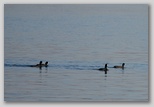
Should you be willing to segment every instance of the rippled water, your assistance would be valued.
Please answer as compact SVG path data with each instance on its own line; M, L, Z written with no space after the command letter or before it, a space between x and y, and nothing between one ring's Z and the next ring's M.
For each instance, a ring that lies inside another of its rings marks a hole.
M4 51L5 55L4 70L4 101L39 101L43 102L50 101L148 101L148 55L148 5L72 5L17 5L13 5L5 4L4 9ZM40 69L39 68L29 67L29 65L34 65L40 61L40 60L49 62L49 67ZM104 66L107 62L109 71L106 75L101 71L95 70ZM124 70L112 68L115 65L121 65L123 62L126 63Z

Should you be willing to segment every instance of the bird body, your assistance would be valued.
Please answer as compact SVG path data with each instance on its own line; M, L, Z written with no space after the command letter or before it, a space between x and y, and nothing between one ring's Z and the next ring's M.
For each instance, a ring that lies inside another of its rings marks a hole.
M48 66L48 62L45 62L45 64L41 64L42 67L47 67Z
M104 71L108 71L107 66L107 65L106 63L104 68L100 68L97 70Z
M98 70L102 71L106 71L104 70L108 71L108 69L106 68L99 68Z
M35 65L31 65L30 67L41 67L42 63L42 61L40 61L40 63Z
M35 65L31 65L30 67L47 67L48 66L48 62L47 62L44 64L43 65L41 60L40 63Z
M123 63L122 66L115 66L112 68L124 68L125 63Z

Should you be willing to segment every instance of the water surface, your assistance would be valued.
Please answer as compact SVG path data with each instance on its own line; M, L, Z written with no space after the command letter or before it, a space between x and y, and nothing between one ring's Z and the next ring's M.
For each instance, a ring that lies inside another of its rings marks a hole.
M46 5L33 5L5 4L4 9L4 55L5 53L4 61L4 100L9 102L12 101L42 101L40 102L49 101L148 101L148 5L80 5L62 5L58 4ZM49 61L49 67L40 69L27 66L39 63L40 60L44 61ZM108 63L109 70L107 75L102 72L94 69L104 67L105 63ZM121 65L123 62L127 64L125 70L111 68L115 65Z

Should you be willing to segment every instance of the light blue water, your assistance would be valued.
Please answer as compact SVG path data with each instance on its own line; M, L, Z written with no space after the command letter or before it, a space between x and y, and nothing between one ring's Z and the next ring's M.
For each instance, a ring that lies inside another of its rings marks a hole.
M4 9L4 55L5 53L4 61L4 100L7 101L82 101L148 101L148 55L148 5L72 5L62 5L58 4L46 5L13 5L5 4ZM48 68L41 68L43 69L29 67L28 65L38 64L40 60L44 61L49 61L49 65ZM102 72L94 70L104 66L105 63L108 63L109 70L107 75ZM111 68L115 65L121 65L123 62L126 63L124 70Z

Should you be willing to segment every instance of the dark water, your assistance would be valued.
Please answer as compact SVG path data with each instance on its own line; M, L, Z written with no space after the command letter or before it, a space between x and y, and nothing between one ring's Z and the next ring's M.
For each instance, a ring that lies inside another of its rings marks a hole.
M10 5L6 4L4 7L4 52L5 56L4 69L4 101L40 101L42 102L47 101L148 101L148 55L148 5L18 5ZM40 69L28 66L38 63L40 60L49 62L49 67ZM102 72L94 69L104 67L105 63L108 63L109 70L107 75ZM126 63L124 70L112 68L115 65L121 65L123 62Z

